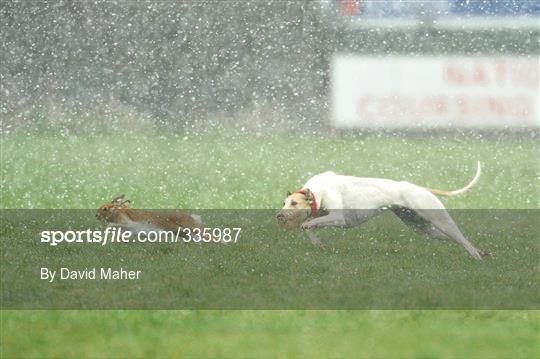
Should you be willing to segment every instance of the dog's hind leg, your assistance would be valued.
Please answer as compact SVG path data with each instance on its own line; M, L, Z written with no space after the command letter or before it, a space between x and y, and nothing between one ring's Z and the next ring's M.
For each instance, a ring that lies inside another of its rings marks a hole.
M438 239L445 239L449 240L450 238L445 234L439 230L429 221L417 214L414 210L407 207L399 206L393 206L389 208L401 221L418 234L426 236L429 238Z
M462 245L473 258L477 260L482 260L482 257L486 255L485 252L477 248L465 238L449 214L445 209L415 209L415 212L433 225L440 232Z
M423 229L428 231L428 233L434 234L439 238L446 236L448 238L455 241L463 246L472 257L477 260L482 260L482 256L488 255L487 253L477 248L465 238L439 199L431 193L423 189L413 188L404 199L406 208L415 212L415 216L419 216L432 225L435 229L431 229L423 223ZM400 218L407 218L406 214L401 213Z

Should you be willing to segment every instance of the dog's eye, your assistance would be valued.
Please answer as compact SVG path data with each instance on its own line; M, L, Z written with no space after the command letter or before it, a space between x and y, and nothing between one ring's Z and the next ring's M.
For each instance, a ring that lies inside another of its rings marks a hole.
M291 201L291 205L294 206L298 205L297 204L297 202L293 201Z

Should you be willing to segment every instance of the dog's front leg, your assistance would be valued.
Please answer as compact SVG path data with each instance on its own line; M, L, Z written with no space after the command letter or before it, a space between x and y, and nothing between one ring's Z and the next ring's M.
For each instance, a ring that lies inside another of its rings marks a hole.
M346 227L346 222L344 217L342 213L332 212L325 216L314 218L306 221L302 223L301 228L305 230L309 229L313 229L323 227Z
M313 244L318 247L322 249L325 249L325 247L323 243L320 239L312 230L306 229L304 231L310 239L312 243Z
M301 227L310 239L313 244L323 249L325 248L323 243L317 235L313 231L313 229L321 227L330 226L345 226L345 220L341 214L335 213L331 213L325 216L311 219L302 223Z

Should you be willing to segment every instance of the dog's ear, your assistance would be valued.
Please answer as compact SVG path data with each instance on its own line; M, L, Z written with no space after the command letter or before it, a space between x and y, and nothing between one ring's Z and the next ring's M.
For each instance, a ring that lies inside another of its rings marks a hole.
M312 201L313 197L312 193L308 188L304 189L304 194L306 198L308 201L308 202Z

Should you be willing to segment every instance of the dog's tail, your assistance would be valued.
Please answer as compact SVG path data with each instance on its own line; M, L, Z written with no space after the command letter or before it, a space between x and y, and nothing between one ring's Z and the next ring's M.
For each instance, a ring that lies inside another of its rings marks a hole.
M479 160L477 163L477 168L476 173L473 179L464 187L460 189L452 191L447 191L436 189L426 188L427 190L436 195L444 196L448 196L450 197L459 195L467 191L474 186L477 182L481 174L481 165Z

